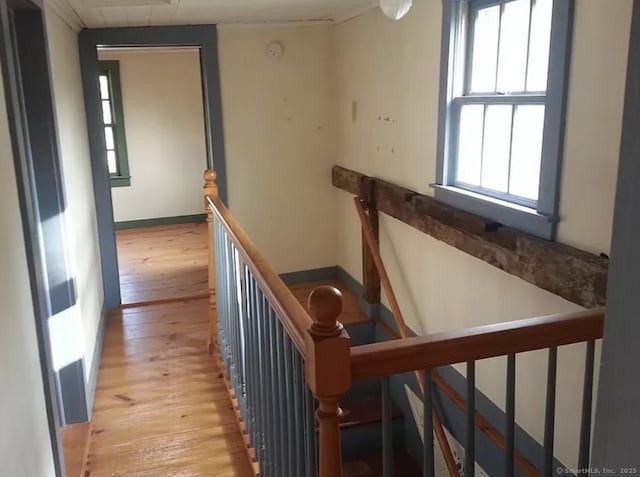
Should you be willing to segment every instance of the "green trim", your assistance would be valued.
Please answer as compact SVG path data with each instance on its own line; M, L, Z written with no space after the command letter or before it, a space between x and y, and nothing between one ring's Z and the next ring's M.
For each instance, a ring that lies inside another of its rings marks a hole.
M127 187L131 185L131 177L126 177L114 176L110 178L111 187Z
M111 104L113 117L115 121L113 126L115 143L118 174L110 176L111 187L126 187L131 185L126 138L126 133L120 76L119 61L115 60L98 61L99 69L99 73L108 75L111 89L110 94Z
M196 214L191 215L168 217L134 220L129 221L115 222L115 230L123 230L137 228L141 228L159 226L174 225L196 223L201 223L206 221L206 214Z

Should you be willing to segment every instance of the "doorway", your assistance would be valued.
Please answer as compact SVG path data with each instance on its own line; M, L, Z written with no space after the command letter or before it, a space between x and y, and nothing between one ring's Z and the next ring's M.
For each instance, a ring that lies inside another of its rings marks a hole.
M61 449L60 428L61 424L86 420L87 412L83 357L67 343L65 326L77 302L76 280L67 262L65 223L66 201L59 156L58 139L53 103L47 40L44 24L43 5L40 1L0 0L0 55L8 123L12 149L29 279L44 396L55 474L64 476L64 464Z
M110 154L113 169L113 156L105 135L105 121L100 88L100 52L105 52L104 60L109 61L106 57L114 51L135 48L196 49L199 57L205 144L206 166L215 169L218 175L218 185L221 198L226 201L226 177L217 48L217 33L215 25L99 29L82 31L79 35L82 76L90 144L101 256L103 281L105 290L105 305L111 310L128 301L140 301L140 297L128 296L123 300L117 241L116 224L121 191L112 189L109 162ZM166 190L154 190L149 192L151 198L161 200ZM177 71L167 71L166 74L177 75Z
M207 162L201 69L199 47L124 47L112 48L98 47L100 99L110 182L122 305L128 307L183 298L207 296L207 231L202 196L202 172L207 166Z

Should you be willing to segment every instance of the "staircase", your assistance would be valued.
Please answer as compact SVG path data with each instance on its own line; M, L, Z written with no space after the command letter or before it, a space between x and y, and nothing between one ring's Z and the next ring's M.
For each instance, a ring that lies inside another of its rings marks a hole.
M461 475L442 427L441 409L435 403L439 392L448 397L464 415L464 430L458 434L464 448L463 477L474 477L478 445L488 441L503 463L499 475L553 476L557 465L554 454L556 374L559 347L585 342L585 382L582 397L582 420L578 444L580 469L589 467L594 342L602 337L604 311L600 309L534 318L412 338L399 322L401 339L376 342L376 324L369 322L343 326L340 322L354 310L343 313L343 296L337 288L321 284L309 295L307 307L288 289L218 197L214 171L206 171L204 193L210 233L209 247L210 349L223 372L255 474L267 477L435 476L435 435L452 477ZM516 448L515 393L517 354L548 349L544 447L542 457L535 465ZM476 389L475 373L476 361L501 357L507 361L504 433L498 431L475 407L480 394ZM419 445L407 441L408 420L414 418L399 410L398 376L415 376L425 389L421 402L424 436ZM436 368L466 362L465 390L457 391L441 377Z

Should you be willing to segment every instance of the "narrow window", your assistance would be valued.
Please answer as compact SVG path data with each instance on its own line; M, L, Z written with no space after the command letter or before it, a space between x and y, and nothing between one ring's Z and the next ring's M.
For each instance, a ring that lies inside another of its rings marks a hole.
M123 111L119 72L119 61L99 61L99 79L101 107L106 150L106 159L112 187L122 187L130 185L130 178L127 154Z
M557 218L559 175L561 159L571 21L573 12L573 0L443 0L444 15L440 117L437 182L434 186L437 199L494 221L549 239L554 237Z

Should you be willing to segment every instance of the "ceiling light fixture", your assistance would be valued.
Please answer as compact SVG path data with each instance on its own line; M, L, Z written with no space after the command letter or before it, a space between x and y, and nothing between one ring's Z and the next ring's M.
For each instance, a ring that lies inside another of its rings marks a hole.
M380 7L383 13L390 19L395 20L399 20L405 16L408 12L412 5L412 0L380 0Z

